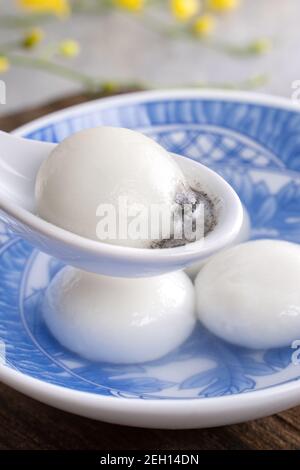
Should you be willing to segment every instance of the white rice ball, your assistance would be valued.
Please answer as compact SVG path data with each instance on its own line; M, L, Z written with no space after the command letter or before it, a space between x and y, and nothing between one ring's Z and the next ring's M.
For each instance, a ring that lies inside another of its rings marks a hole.
M80 271L71 267L66 267L55 276L47 289L42 308L43 316L48 327L54 336L62 345L83 357L91 360L118 363L136 363L154 360L168 353L181 344L191 333L195 324L195 299L193 286L187 275L182 272L177 272L149 278L133 279L108 277Z
M231 343L251 348L273 348L290 346L294 340L300 339L300 245L283 241L271 240L259 240L245 243L222 252L214 256L203 268L199 273L195 281L197 310L200 321L213 333Z
M117 225L125 210L119 208L120 197L131 207L138 205L148 208L152 205L164 205L170 209L169 218L171 223L172 209L177 191L186 186L185 178L180 168L167 151L156 142L140 133L125 128L99 127L77 132L60 143L41 166L37 175L35 193L38 215L49 222L89 239L100 240L113 244L137 247L149 247L151 243L151 233L137 239L117 232L108 236L99 229L100 215L97 211L100 205L104 208L110 205L116 208ZM158 222L151 220L152 233L160 235L160 227Z

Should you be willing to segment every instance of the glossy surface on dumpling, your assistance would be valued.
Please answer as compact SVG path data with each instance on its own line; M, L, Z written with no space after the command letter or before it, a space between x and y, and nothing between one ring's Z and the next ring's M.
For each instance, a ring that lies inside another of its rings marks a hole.
M235 344L252 348L272 348L290 346L293 341L300 338L300 245L283 241L271 240L260 240L249 242L239 245L215 255L203 268L195 280L197 309L199 319L208 329L221 338Z
M81 356L92 360L117 363L133 363L154 360L166 354L178 346L189 336L195 324L195 298L193 285L185 273L177 272L149 278L135 279L109 277L87 273L67 266L55 276L47 289L42 307L42 312L47 325L54 336L62 345Z
M151 204L165 205L171 208L175 201L175 196L179 189L185 186L185 179L181 170L166 150L153 140L138 132L123 128L103 127L98 127L77 132L58 145L42 165L37 175L35 191L38 215L48 221L72 232L91 239L99 240L96 230L99 219L97 212L99 205L113 205L116 209L118 215L120 198L126 198L127 205L133 207L135 203L149 208ZM128 246L147 247L151 244L150 234L146 239L138 240L120 238L118 232L115 237L109 237L102 241L109 243Z

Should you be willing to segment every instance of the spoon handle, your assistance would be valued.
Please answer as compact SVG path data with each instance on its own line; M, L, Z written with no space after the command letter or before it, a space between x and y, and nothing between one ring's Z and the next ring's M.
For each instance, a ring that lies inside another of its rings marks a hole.
M0 130L0 197L5 196L12 198L16 201L23 202L27 205L27 198L32 204L32 195L37 172L42 162L49 154L56 144L41 142L14 136Z

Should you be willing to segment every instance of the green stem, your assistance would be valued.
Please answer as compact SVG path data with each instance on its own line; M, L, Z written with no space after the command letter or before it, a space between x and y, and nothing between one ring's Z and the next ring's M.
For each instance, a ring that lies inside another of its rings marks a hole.
M248 58L253 56L257 56L268 53L272 46L272 42L271 41L258 38L257 40L252 41L247 44L243 45L236 45L227 43L215 42L211 43L211 47L219 51L223 52L243 58Z
M267 83L268 77L263 74L259 74L261 75L256 75L248 78L239 82L222 82L218 83L210 82L204 82L190 85L191 87L210 88L218 88L231 90L236 90L240 89L247 90L256 89Z
M17 66L30 67L48 72L79 83L89 90L94 92L97 91L101 91L102 85L95 79L83 73L77 71L65 66L42 58L32 57L28 57L21 55L13 54L9 54L8 58L11 63L12 64Z
M54 15L46 14L42 14L34 13L36 14L16 15L0 15L0 28L12 29L13 28L28 28L33 26L37 24L42 24L52 20L52 21L58 19Z
M243 90L256 89L268 82L268 78L266 75L260 74L262 75L255 75L238 82L208 82L204 81L200 82L194 82L181 85L184 87L192 89L195 88L202 88L223 89L232 90L245 89ZM179 85L172 85L164 85L164 89L176 89ZM148 88L155 89L159 89L162 87L158 86L157 87L148 85Z
M146 83L135 83L131 82L125 83L121 83L117 81L103 81L101 82L83 73L76 71L65 66L42 58L28 57L9 53L8 58L13 65L20 66L29 67L45 71L79 83L88 91L96 93L103 92L120 92L124 90L135 90L140 89L155 88L154 86ZM232 82L220 83L206 82L192 83L188 85L191 88L200 88L207 87L211 88L244 89L254 89L259 87L266 83L267 79L266 75L257 75L240 82ZM171 86L168 88L177 88Z

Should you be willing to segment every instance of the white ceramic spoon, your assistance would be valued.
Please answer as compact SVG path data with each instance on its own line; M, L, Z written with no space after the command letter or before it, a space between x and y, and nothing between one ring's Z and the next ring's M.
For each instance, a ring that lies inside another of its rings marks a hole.
M132 248L113 245L87 239L51 224L35 215L34 188L37 171L42 162L49 154L56 144L39 142L13 136L0 131L0 217L16 234L25 239L42 251L60 259L66 263L88 271L114 276L136 277L156 275L184 268L197 261L207 257L231 243L238 234L242 224L243 210L238 196L228 183L216 173L204 166L187 158L176 155L174 157L190 183L201 182L201 187L218 198L221 202L219 210L218 223L214 230L203 239L181 247L160 249L148 249Z

